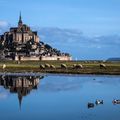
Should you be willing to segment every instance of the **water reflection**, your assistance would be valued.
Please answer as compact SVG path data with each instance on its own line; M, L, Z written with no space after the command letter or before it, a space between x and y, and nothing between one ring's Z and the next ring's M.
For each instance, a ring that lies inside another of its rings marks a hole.
M18 94L19 106L21 110L22 100L23 97L29 95L32 90L33 89L37 89L38 87L38 85L40 81L40 79L42 79L45 77L43 76L13 76L5 75L7 76L1 75L0 76L0 86L2 86L6 89L10 89L9 90L10 93L14 93Z
M120 117L120 104L119 106L120 100L120 77L118 76L80 76L50 75L46 75L42 80L43 76L27 75L25 74L24 76L19 74L17 76L8 74L7 75L0 75L0 95L3 96L2 100L0 96L0 119L3 120L13 119L14 120L27 120L25 119L31 120L35 119L36 120L46 120L50 119L55 120L108 120L118 120ZM21 112L18 108L18 102L19 100L20 109L22 104L22 108ZM18 101L16 100L16 95L18 96ZM5 99L6 96L10 98ZM23 97L24 99L25 97L24 102L23 101Z

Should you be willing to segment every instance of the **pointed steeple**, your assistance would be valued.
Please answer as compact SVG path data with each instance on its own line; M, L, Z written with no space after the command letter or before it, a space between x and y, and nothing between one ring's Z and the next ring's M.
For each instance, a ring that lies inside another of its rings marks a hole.
M21 12L20 12L18 25L19 27L22 26L22 21Z

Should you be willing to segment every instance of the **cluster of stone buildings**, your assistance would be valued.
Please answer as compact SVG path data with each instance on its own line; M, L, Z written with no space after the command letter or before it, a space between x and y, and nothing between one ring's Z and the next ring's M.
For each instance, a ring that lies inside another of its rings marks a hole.
M15 60L71 60L71 56L67 53L62 53L58 50L53 48L47 44L44 44L44 43L40 41L38 34L37 36L37 31L32 31L29 26L28 26L25 24L23 24L21 14L20 14L18 23L18 27L16 27L10 28L10 31L8 32L6 32L2 35L0 35L0 52L1 56L4 56L4 59Z

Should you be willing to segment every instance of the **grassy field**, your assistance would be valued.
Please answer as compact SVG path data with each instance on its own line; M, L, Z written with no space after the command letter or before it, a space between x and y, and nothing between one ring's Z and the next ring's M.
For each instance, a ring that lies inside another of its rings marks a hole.
M116 75L120 75L120 62L111 62L95 61L21 61L19 65L17 61L0 61L0 72L34 72L51 73L58 73L75 74L103 74ZM51 68L45 67L44 69L40 68L40 64L41 65L45 66L43 65L47 64L55 66L55 68ZM73 68L73 67L74 64L80 64L84 67L82 68L77 69ZM100 64L103 63L107 66L106 67L104 70L104 68L100 68ZM61 64L65 64L66 66L66 68L61 68ZM5 65L6 63L6 68L4 69L2 68L4 63Z

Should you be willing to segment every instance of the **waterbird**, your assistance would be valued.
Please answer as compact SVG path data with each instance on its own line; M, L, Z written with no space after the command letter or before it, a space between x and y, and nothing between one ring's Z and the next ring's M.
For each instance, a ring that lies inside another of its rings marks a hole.
M103 100L96 100L95 103L96 105L103 104Z
M88 101L88 110L90 108L94 108L94 103L89 103Z
M115 98L112 102L114 104L120 104L120 99L116 100Z

